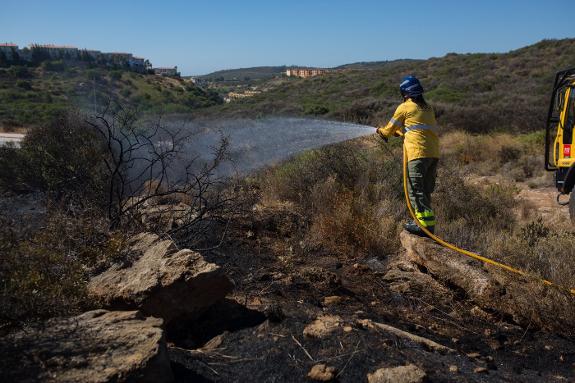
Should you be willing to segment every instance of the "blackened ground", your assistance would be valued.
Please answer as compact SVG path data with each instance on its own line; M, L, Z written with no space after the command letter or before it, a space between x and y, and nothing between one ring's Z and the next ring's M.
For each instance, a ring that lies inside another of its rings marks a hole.
M222 266L237 284L233 297L210 311L197 323L169 330L168 337L170 354L175 374L179 382L302 382L313 365L323 363L337 368L337 382L366 382L366 375L382 367L392 367L413 363L425 371L429 382L562 382L575 380L575 342L531 327L522 328L505 318L479 309L461 292L440 283L423 270L403 260L400 254L384 254L369 258L337 258L327 253L305 250L298 238L279 228L294 225L293 213L284 215L285 225L280 224L276 210L272 225L268 217L255 215L251 221L235 228L229 245L205 255L209 260ZM365 318L387 324L434 341L455 350L453 354L432 352L415 343L382 331L366 330L356 324L356 320ZM343 322L332 334L322 339L310 339L303 336L303 328L321 314L339 315ZM215 346L198 351L206 342L219 334L223 334ZM335 295L342 297L341 303L324 304L323 298Z

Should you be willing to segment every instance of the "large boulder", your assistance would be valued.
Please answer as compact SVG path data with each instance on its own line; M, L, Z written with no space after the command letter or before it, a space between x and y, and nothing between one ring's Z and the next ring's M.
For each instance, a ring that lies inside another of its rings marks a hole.
M160 383L173 381L173 377L161 326L163 320L151 317L143 318L137 311L125 311L111 312L104 310L95 310L70 318L50 320L41 327L30 328L7 336L0 341L0 382L127 382Z
M404 231L400 235L401 242L406 251L404 255L410 261L422 266L435 278L451 286L456 286L463 290L478 306L489 311L494 311L511 318L517 323L524 326L534 326L554 331L569 336L575 335L575 295L556 287L547 285L535 277L524 276L513 273L497 267L480 262L439 245L430 239L414 236Z
M135 260L130 266L115 265L106 271L92 278L88 286L90 294L102 302L106 308L121 309L139 309L149 315L162 318L168 323L176 318L195 319L216 302L224 298L233 289L233 284L220 267L214 264L206 262L200 254L188 249L179 250L171 240L161 240L156 234L142 233L132 238L129 244L130 258Z

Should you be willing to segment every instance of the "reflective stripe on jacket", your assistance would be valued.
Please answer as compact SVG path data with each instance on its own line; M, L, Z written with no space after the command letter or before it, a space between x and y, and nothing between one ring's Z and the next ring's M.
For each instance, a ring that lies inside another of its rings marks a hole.
M433 108L422 108L410 99L399 105L389 123L384 127L379 129L381 133L387 137L391 137L398 131L403 129L405 132L405 144L407 155L409 161L419 158L439 158L439 142L437 134L437 125Z

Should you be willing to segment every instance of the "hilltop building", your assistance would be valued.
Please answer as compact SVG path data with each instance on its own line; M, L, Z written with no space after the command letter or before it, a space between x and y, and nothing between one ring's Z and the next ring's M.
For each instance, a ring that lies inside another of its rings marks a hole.
M332 71L328 69L312 68L292 68L286 70L286 76L291 77L295 77L306 78L325 74L330 72Z
M255 96L256 95L261 93L261 91L255 90L251 89L253 90L246 90L242 92L229 92L225 98L224 96L224 102L228 103L232 101L241 99Z
M73 46L68 46L48 44L31 44L27 47L20 49L17 44L8 43L4 43L0 45L0 52L4 57L8 61L40 62L48 60L64 60L71 63L78 62L90 62L105 66L114 66L127 68L135 72L144 73L152 67L149 61L144 58L134 56L130 53L120 52L112 52L108 53L95 50L80 49ZM177 66L175 70L177 73Z
M161 67L153 68L153 70L154 74L163 76L172 77L179 77L179 73L177 69L177 66L176 66L172 68L170 67Z
M148 69L146 59L139 57L133 56L128 60L128 64L131 69L137 72L143 73Z
M78 48L71 46L61 46L50 44L30 44L29 48L32 52L37 51L41 51L45 52L50 59L60 59L75 60L79 59L79 52Z
M0 51L4 56L7 60L15 60L18 50L18 45L11 43L0 43Z

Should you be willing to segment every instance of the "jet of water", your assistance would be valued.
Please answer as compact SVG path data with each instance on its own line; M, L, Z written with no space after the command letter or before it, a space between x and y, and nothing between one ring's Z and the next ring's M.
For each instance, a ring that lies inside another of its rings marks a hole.
M213 147L217 146L218 142L222 136L227 137L229 141L229 154L231 162L222 166L220 175L227 175L234 171L244 174L257 169L277 163L305 150L321 147L327 145L375 133L373 127L357 124L315 119L295 118L265 118L263 119L242 119L196 122L184 125L192 136L186 149L191 153L199 154L204 160L209 160Z

